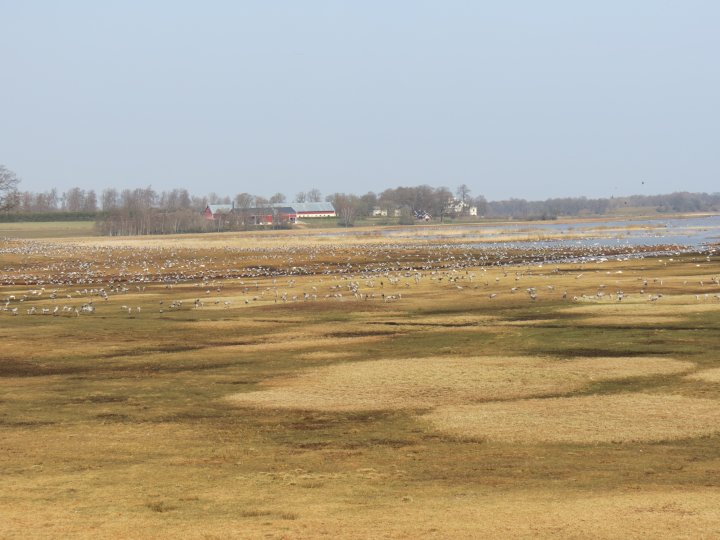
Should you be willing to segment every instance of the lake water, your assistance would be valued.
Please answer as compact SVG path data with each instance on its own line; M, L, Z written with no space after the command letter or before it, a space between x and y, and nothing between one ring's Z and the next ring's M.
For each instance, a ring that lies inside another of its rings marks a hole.
M463 244L469 247L480 247L492 245L521 248L534 247L570 248L597 247L620 248L629 247L676 246L680 248L694 249L720 243L720 215L712 216L664 219L626 220L597 220L578 223L546 222L531 222L511 225L495 224L423 227L422 229L413 227L385 230L381 234L397 239L422 237L434 240L463 240ZM542 240L543 235L553 235L557 238ZM493 242L493 237L502 237L503 241ZM536 235L538 241L526 241ZM569 235L566 240L561 235Z

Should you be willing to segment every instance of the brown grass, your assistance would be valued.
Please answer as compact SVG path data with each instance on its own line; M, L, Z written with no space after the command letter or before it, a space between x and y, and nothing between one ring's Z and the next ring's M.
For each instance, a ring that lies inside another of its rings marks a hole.
M311 352L300 354L299 357L304 360L334 360L341 359L353 356L353 353L349 352L342 352L320 351Z
M664 298L658 303L644 301L640 303L595 303L559 310L560 313L626 317L629 316L641 319L645 317L671 316L684 315L696 313L720 312L720 302L710 303L696 303L694 296L691 301L677 303L679 299Z
M715 537L720 519L720 495L716 489L675 487L671 490L650 489L588 493L580 490L562 492L550 495L529 490L486 490L476 493L461 491L447 494L448 498L439 499L435 493L415 493L410 497L400 490L391 498L380 503L371 497L363 503L350 508L334 503L319 502L316 489L305 490L308 496L290 510L265 499L232 508L222 517L212 515L190 522L175 518L184 504L201 506L206 503L204 495L197 501L180 501L152 500L137 504L138 510L131 514L119 513L109 520L92 515L89 508L70 504L68 511L58 512L55 507L35 509L29 506L17 505L5 512L0 531L4 538L111 537L138 538L179 537L192 539L249 538L278 538L313 539L321 537L354 539L369 538L589 538L612 539L661 538L678 539ZM285 489L303 489L292 486Z
M720 383L720 368L714 368L712 369L704 370L696 372L686 376L687 379L692 380L704 382L715 383Z
M0 538L317 538L708 537L720 533L720 434L671 441L666 416L645 413L637 395L649 395L688 425L719 425L698 403L720 403L720 385L688 380L688 372L709 380L718 366L720 307L711 277L720 275L718 256L690 254L675 257L505 266L528 252L451 247L472 237L470 229L443 229L439 242L419 227L410 232L364 238L366 231L247 233L198 236L1 242L0 308L14 295L19 314L0 313ZM520 406L529 400L536 408L509 421L563 426L574 421L580 437L589 437L572 411L585 406L588 415L610 415L670 439L609 444L548 443L540 435L526 443L495 441L488 435L444 434L422 415L428 411L477 410L487 405ZM78 306L94 297L95 315L26 316L28 307ZM624 289L624 302L594 298L602 284L607 295ZM596 391L618 401L614 409L602 399L571 401ZM353 281L371 298L356 301L347 286ZM77 289L108 289L108 301ZM547 408L555 401L578 403L572 410ZM274 290L288 293L288 303L274 302ZM122 304L143 308L128 317ZM537 287L537 301L529 299L526 288ZM590 295L591 301L573 303L574 296ZM192 308L195 298L205 301L205 308ZM313 290L318 300L302 301ZM45 287L41 298L30 291ZM646 296L661 293L656 303ZM381 294L397 298L384 303Z
M528 491L501 495L490 493L477 496L459 493L453 501L439 504L428 498L414 498L380 509L369 508L351 522L345 522L342 537L361 538L369 536L397 538L647 538L705 538L714 536L720 514L718 507L720 496L717 491L708 489L677 489L670 493L657 490L646 490L636 493L596 493L568 492L556 498L545 497ZM309 539L312 535L300 533L300 537Z
M523 443L547 442L558 443L601 443L639 441L662 441L714 434L720 431L720 401L671 395L621 394L611 395L522 400L513 402L441 407L425 416L440 432L464 437Z
M603 316L603 315L572 320L574 324L590 326L601 325L644 325L653 326L669 324L681 322L684 318L667 315L629 315Z
M260 407L343 411L429 408L442 405L567 393L581 388L590 382L660 374L675 374L692 369L693 363L659 358L591 358L566 361L526 357L497 358L493 357L433 357L429 358L381 360L347 363L308 370L297 376L275 381L268 390L237 394L228 398L232 403Z
M439 504L434 498L398 496L397 503L378 508L368 505L361 514L346 520L332 513L325 519L316 521L312 532L292 528L290 536L296 538L313 538L318 531L331 532L345 538L383 537L388 538L645 538L651 537L674 538L708 538L717 530L720 496L716 491L705 488L667 492L644 490L639 493L616 492L593 494L578 492L565 493L562 497L552 498L529 492L474 495L459 493L452 502L444 501Z

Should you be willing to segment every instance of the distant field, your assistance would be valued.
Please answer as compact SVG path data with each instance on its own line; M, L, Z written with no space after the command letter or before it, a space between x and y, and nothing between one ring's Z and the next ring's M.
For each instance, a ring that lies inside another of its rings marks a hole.
M578 250L571 262L558 262L542 247L536 252L454 244L418 226L416 239L367 228L346 235L331 231L276 231L136 238L80 238L91 224L9 224L52 240L0 238L0 538L289 538L718 538L720 528L720 252L612 255Z
M22 222L0 223L0 237L29 238L63 238L87 236L92 236L96 235L94 227L95 223L91 221L60 221L56 222Z

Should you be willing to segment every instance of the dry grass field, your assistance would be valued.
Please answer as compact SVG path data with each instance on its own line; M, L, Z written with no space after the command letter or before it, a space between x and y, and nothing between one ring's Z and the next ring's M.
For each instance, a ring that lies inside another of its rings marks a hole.
M0 222L0 237L31 238L74 238L80 236L93 236L95 233L95 221L57 221L55 222L12 222L6 223Z
M417 237L394 237L392 230L323 231L315 230L131 239L91 237L0 239L0 538L510 538L514 537L609 538L711 538L720 536L720 262L719 252L614 255L591 250L559 253L491 247L467 249L467 232L438 239L418 228Z

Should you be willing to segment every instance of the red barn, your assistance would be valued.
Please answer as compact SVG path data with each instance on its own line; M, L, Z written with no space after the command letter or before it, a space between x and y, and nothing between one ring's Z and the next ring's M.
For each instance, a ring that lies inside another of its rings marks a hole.
M215 220L222 216L232 213L234 210L234 205L228 205L208 204L202 214L206 220Z

